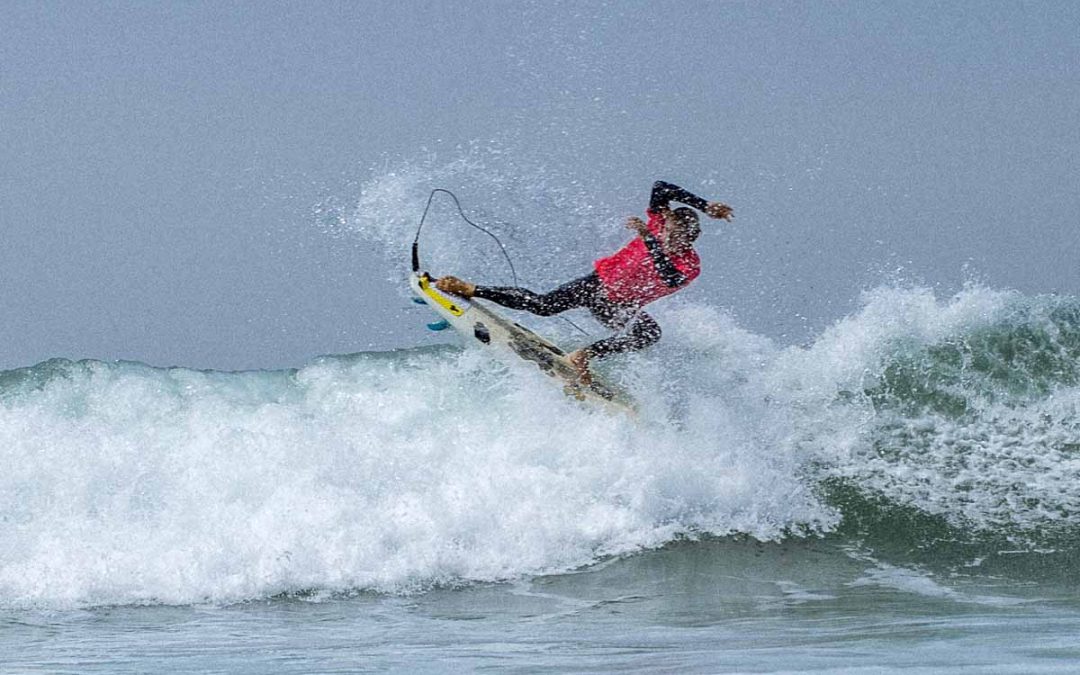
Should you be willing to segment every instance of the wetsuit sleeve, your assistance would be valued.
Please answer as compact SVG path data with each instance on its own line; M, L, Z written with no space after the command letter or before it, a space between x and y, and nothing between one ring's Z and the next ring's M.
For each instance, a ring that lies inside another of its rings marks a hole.
M646 233L642 238L650 254L658 272L665 285L670 288L677 288L688 282L686 276L680 272L673 262L664 251L658 239L651 234Z
M709 202L676 185L662 181L656 181L653 186L652 192L650 197L649 210L654 211L668 207L671 201L676 201L692 207L703 212Z
M599 341L585 348L586 352L590 358L601 358L618 353L636 351L647 347L657 342L662 334L661 328L651 316L644 312L639 312L635 320L624 334L610 337Z

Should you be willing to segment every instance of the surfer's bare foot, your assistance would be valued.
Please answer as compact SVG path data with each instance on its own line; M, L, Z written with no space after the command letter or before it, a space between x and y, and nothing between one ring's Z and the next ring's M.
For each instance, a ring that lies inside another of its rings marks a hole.
M584 385L590 385L592 381L591 374L589 370L589 357L584 349L575 351L568 355L568 359L577 372L580 383Z
M440 278L434 284L439 290L466 298L471 298L475 291L475 284L448 275Z

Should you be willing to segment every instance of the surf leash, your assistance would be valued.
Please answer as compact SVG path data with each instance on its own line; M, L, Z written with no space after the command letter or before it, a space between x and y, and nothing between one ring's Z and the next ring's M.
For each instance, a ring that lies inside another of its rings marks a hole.
M489 230L475 223L466 216L458 198L449 190L441 188L434 188L430 194L415 235L411 250L412 256L412 266L413 272L419 273L420 266L418 248L419 237L435 195L439 193L446 193L454 202L460 216L467 224L491 237L499 247L509 266L513 279L513 286L519 286L517 274L511 259L505 247L496 235Z
M430 193L412 243L411 252L412 272L420 274L419 245L419 238L434 198L437 193L444 193L452 199L462 220L474 228L486 234L494 240L498 246L509 266L515 287L520 286L512 260L500 239L491 231L477 224L467 217L457 196L448 189L440 188L434 188ZM560 316L558 318L568 323L584 335L589 333L566 317Z

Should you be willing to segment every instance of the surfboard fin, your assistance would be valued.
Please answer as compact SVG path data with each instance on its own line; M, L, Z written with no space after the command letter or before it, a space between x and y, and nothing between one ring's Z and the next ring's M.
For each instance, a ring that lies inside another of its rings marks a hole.
M414 304L425 305L428 303L422 298L415 296L414 295L411 299Z
M428 329L434 331L441 331L447 329L450 325L449 321L443 319L438 321L429 323L426 324Z

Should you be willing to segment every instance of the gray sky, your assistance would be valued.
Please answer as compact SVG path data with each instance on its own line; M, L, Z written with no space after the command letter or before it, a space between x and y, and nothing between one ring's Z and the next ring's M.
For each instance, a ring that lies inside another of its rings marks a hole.
M1080 37L1080 6L1072 2L855 3L689 2L22 3L0 3L0 368L27 365L51 357L123 359L198 367L249 368L299 365L314 355L430 342L387 279L389 264L367 241L326 235L319 208L350 209L373 179L399 163L454 156L460 146L499 151L492 172L542 171L553 189L595 195L600 220L642 211L652 179L666 178L734 205L737 223L702 239L706 276L691 292L734 312L743 326L791 342L803 341L856 307L860 290L896 279L955 290L967 279L1031 293L1080 291ZM466 203L506 216L477 186L460 185ZM527 267L529 237L519 233L513 242ZM596 255L626 234L595 237Z

